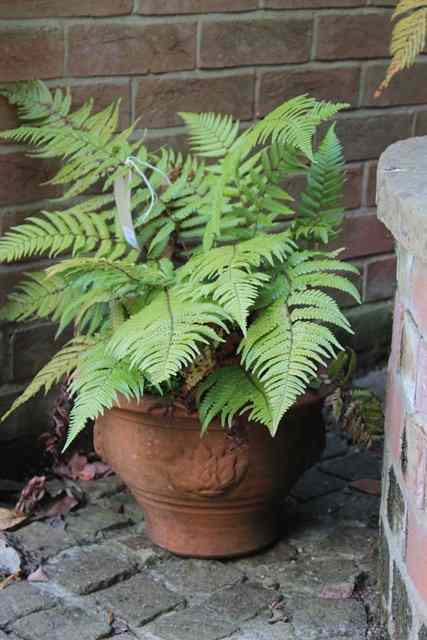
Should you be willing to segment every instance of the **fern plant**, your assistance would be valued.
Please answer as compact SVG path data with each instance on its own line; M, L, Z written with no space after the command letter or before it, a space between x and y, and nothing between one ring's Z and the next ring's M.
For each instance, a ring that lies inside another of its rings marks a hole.
M387 70L385 78L377 90L376 94L377 98L390 83L393 78L399 71L413 66L418 55L425 50L427 34L427 0L399 0L393 14L392 18L395 22L393 30L390 50L392 58Z
M186 156L165 147L153 154L134 134L135 125L117 134L119 103L94 114L91 101L74 111L69 91L50 91L41 82L6 84L0 91L18 110L23 124L0 135L3 139L32 146L35 157L61 159L61 168L50 182L63 187L64 193L49 210L29 218L0 239L0 262L11 263L34 256L50 257L52 263L43 271L29 275L15 290L0 313L3 320L15 322L44 318L57 324L59 332L72 325L75 337L44 367L3 419L29 398L66 378L75 397L67 446L88 423L119 402L121 397L138 400L146 393L168 395L174 401L198 408L203 430L217 417L227 426L242 413L267 426L274 435L286 413L316 378L318 369L341 348L332 327L352 331L330 292L340 290L360 298L349 277L356 269L322 246L337 234L343 214L342 195L344 165L341 148L332 124L316 150L312 143L319 126L344 107L302 96L292 99L240 134L240 124L228 115L181 114L188 127L193 151ZM284 177L304 173L307 183L297 205L283 187ZM131 243L115 187L124 184L131 216Z

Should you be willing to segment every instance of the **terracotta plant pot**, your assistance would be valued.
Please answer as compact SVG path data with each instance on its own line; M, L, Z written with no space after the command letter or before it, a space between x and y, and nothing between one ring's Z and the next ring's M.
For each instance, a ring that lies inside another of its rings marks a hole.
M108 411L97 422L95 428L95 446L98 453L121 477L145 511L148 534L157 545L184 556L221 558L248 554L271 544L280 534L281 505L292 486L301 474L319 458L324 446L324 430L321 412L322 398L308 394L287 416L274 439L264 426L241 419L232 432L224 430L219 424L212 424L205 436L201 438L198 417L180 408L168 411L168 405L157 398L145 399L139 403L122 402L121 406Z

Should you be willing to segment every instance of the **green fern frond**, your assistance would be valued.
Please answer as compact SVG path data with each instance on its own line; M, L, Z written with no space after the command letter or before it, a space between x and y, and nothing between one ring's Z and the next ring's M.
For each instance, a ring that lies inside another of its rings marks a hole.
M116 239L114 232L109 223L110 215L97 211L111 199L102 196L90 198L84 203L75 206L65 211L44 211L38 216L31 216L22 224L15 227L0 239L0 262L11 262L32 256L46 255L50 257L54 257L71 250L72 255L97 251L98 255L102 256L113 252L122 255L128 251L128 247L125 242Z
M194 153L201 156L213 158L217 158L225 156L232 147L238 135L240 123L231 117L213 113L180 113L180 115L189 129L191 142Z
M103 342L86 349L80 358L76 374L69 387L70 394L75 397L70 416L69 429L64 451L84 428L89 420L93 420L100 416L107 409L111 409L120 399L120 395L125 398L139 400L144 394L144 381L139 371L132 369L126 361L118 362L106 352L106 346Z
M320 321L345 326L345 319L340 317L341 313L334 304L324 307L305 307L305 314L301 308L292 309L288 304L278 301L260 313L259 317L252 323L240 347L242 365L258 378L265 391L271 408L272 418L268 426L274 435L284 415L305 391L317 372L319 365L325 363L325 358L335 355L335 350L341 347L328 327L316 323Z
M347 107L347 104L337 103L320 102L303 94L292 99L277 108L246 132L244 136L251 145L264 144L270 139L273 144L278 143L288 145L302 152L307 157L313 160L312 145L312 140L318 126L323 122L329 119L339 111Z
M226 322L228 318L222 309L217 305L207 303L184 301L173 289L159 292L143 310L124 323L111 339L108 352L118 360L127 358L131 366L137 369L155 385L170 380L185 366L191 364L200 353L200 345L223 341L211 326L215 326L227 331Z
M76 337L68 343L51 359L49 363L42 368L19 398L14 402L9 410L2 416L1 421L2 422L21 406L40 392L43 391L45 395L59 382L77 368L80 356L87 350L89 342L88 338L84 337Z
M427 0L400 0L397 5L394 12L393 17L397 21L393 29L391 45L391 51L392 59L388 67L385 78L375 93L375 97L379 97L384 89L389 85L392 79L399 71L412 66L415 62L418 55L425 49L427 36Z
M198 388L197 398L199 411L203 432L205 432L213 419L218 416L224 426L231 426L234 418L247 412L249 420L259 422L267 426L271 424L272 417L267 397L259 381L238 366L228 366L213 371Z
M48 278L45 272L35 272L27 275L27 279L20 283L14 292L10 294L6 303L0 310L0 319L11 322L22 321L26 321L33 319L56 318L63 305L64 293L69 297L71 292L67 291L67 285L63 278L59 277Z
M341 225L344 211L343 202L344 172L345 168L342 147L335 134L335 125L332 125L329 129L313 158L313 162L307 172L307 186L301 195L297 218L295 224L296 237L312 238L327 243L331 236L335 234Z

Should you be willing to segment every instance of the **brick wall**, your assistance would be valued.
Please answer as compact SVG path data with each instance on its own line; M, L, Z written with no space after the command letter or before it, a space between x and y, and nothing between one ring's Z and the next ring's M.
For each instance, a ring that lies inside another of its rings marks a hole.
M342 243L347 245L346 256L361 267L359 284L365 303L362 308L350 311L357 333L352 345L369 356L364 362L375 362L387 350L395 264L391 237L374 216L376 159L389 143L427 130L427 89L425 81L425 62L398 78L380 101L373 101L373 91L384 74L390 34L390 0L1 0L0 5L0 81L44 78L51 86L71 84L77 104L92 94L100 107L118 96L122 97L122 125L141 115L141 127L150 127L153 144L167 140L182 146L182 126L175 113L180 110L225 110L249 123L291 96L307 92L319 98L348 101L352 108L339 118L338 128L348 161L346 195L348 213ZM20 148L0 143L0 234L39 207L52 191L39 185L49 174L49 167L28 159ZM3 327L1 339L0 407L8 402L54 348L51 329L46 327ZM0 266L0 302L22 272L41 265ZM0 129L15 124L14 111L0 101Z
M427 136L394 145L383 155L379 167L379 215L396 238L398 253L398 287L395 304L392 347L389 363L386 417L386 445L383 478L383 499L381 519L382 535L381 555L384 608L392 640L425 640L427 636L427 368L427 220L425 214L425 173L427 169Z

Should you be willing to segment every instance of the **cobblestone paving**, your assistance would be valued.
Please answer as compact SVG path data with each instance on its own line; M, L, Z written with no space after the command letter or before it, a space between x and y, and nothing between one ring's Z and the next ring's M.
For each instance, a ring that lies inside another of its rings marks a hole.
M337 434L329 434L324 460L305 475L294 489L283 510L283 537L273 548L251 557L225 562L181 559L153 546L145 536L143 515L116 477L80 484L87 497L87 505L65 518L65 526L54 527L45 522L35 522L8 536L8 542L16 547L33 567L42 565L48 581L35 583L17 582L0 591L0 640L100 640L106 638L152 640L379 640L385 637L377 625L376 583L377 531L379 497L353 489L351 483L358 480L379 480L381 455L349 448Z

